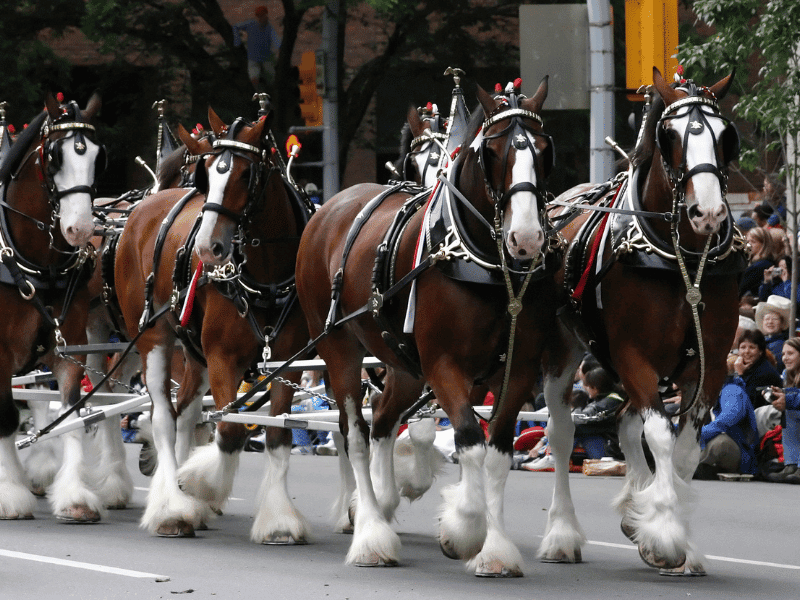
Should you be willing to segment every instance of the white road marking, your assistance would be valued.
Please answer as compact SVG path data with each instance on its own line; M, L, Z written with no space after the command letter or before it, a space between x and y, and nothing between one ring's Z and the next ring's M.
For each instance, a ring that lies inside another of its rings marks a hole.
M4 556L26 560L88 570L137 578L153 578L159 582L171 581L168 576L113 567L50 557L19 552L0 549L0 556Z
M134 490L149 492L149 488L143 487L134 487ZM231 500L236 501L243 501L246 499L235 497L230 497L227 499Z
M718 561L752 565L794 570L800 570L800 566L796 565L784 564L727 557L706 555L706 558ZM633 550L637 550L637 546L630 544L623 544L594 541L587 541L588 544L593 545Z

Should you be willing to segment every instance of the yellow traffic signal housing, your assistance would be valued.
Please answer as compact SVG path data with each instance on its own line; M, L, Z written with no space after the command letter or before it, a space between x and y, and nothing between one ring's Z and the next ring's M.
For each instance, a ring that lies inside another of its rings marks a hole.
M302 54L299 69L299 74L300 106L301 114L306 126L323 126L323 101L317 90L317 76L316 57L315 52L309 51Z
M678 60L673 56L677 53L678 37L678 0L625 0L626 38L626 87L630 90L636 90L642 85L652 85L652 67L656 66L669 81L678 66ZM642 100L641 95L629 94L628 98L632 100Z

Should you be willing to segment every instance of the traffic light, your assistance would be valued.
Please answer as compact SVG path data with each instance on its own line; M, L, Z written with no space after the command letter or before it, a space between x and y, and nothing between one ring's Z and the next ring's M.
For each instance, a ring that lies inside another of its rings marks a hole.
M678 36L678 0L625 0L626 38L626 87L630 90L636 90L643 85L652 85L652 67L657 67L669 82L678 65L677 59L673 55L677 54ZM632 100L641 100L643 96L630 93L627 97Z
M302 53L301 62L299 68L299 76L300 106L301 114L306 126L323 126L323 102L317 88L317 75L316 54L312 51Z

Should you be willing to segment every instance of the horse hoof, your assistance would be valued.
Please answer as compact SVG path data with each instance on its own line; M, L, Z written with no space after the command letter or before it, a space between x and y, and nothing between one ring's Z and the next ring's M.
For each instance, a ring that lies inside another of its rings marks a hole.
M693 565L685 563L675 568L663 568L659 569L659 575L669 577L700 577L708 575L702 565Z
M681 567L685 562L686 558L685 554L681 554L676 559L671 560L658 556L651 550L645 548L639 543L638 548L640 557L648 566L659 569L673 569Z
M517 567L512 569L504 565L498 561L493 561L490 563L483 563L478 566L475 573L476 577L491 578L505 578L522 577L523 575L522 571Z
M46 497L46 487L38 486L33 486L30 491L33 495L37 497L42 498Z
M176 538L181 537L195 537L195 530L192 524L182 520L173 520L161 524L155 533L160 537Z
M208 525L204 522L200 522L202 523L199 523L196 529L202 531L206 531L209 529Z
M106 508L110 510L123 510L127 508L127 502L126 502L121 501L116 503L107 505Z
M364 560L360 560L353 563L356 567L393 567L398 566L398 561L394 560L386 560L381 558L376 555L369 557L365 557Z
M32 513L27 513L20 515L21 514L6 515L0 516L0 520L33 520L34 518Z
M141 474L148 477L152 476L157 466L157 452L154 446L153 446L148 442L144 442L140 450L139 459L139 469Z
M57 519L68 523L80 524L89 523L98 523L101 519L100 513L85 506L72 506L56 515L55 515Z
M222 509L214 506L209 506L210 510L216 515L218 516L222 516L224 514L223 513Z
M620 528L622 532L630 541L635 543L634 537L636 532L633 526L631 526L624 518L620 524Z
M264 539L261 543L263 545L307 545L308 541L304 538L296 539L288 532L279 532L271 534Z
M574 551L574 558L570 558L565 552L560 550L550 556L546 556L542 557L541 562L546 563L573 564L582 562L582 554L580 548L579 548Z

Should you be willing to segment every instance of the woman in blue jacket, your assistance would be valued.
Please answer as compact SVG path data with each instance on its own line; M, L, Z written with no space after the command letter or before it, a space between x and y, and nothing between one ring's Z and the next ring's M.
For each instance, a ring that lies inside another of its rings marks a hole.
M728 377L712 413L715 419L702 427L700 440L702 450L699 464L694 476L695 479L715 479L718 473L730 473L755 474L757 465L755 453L758 442L757 426L754 411L746 390L744 381L733 373ZM729 374L733 372L733 361L742 359L733 355L729 359Z

